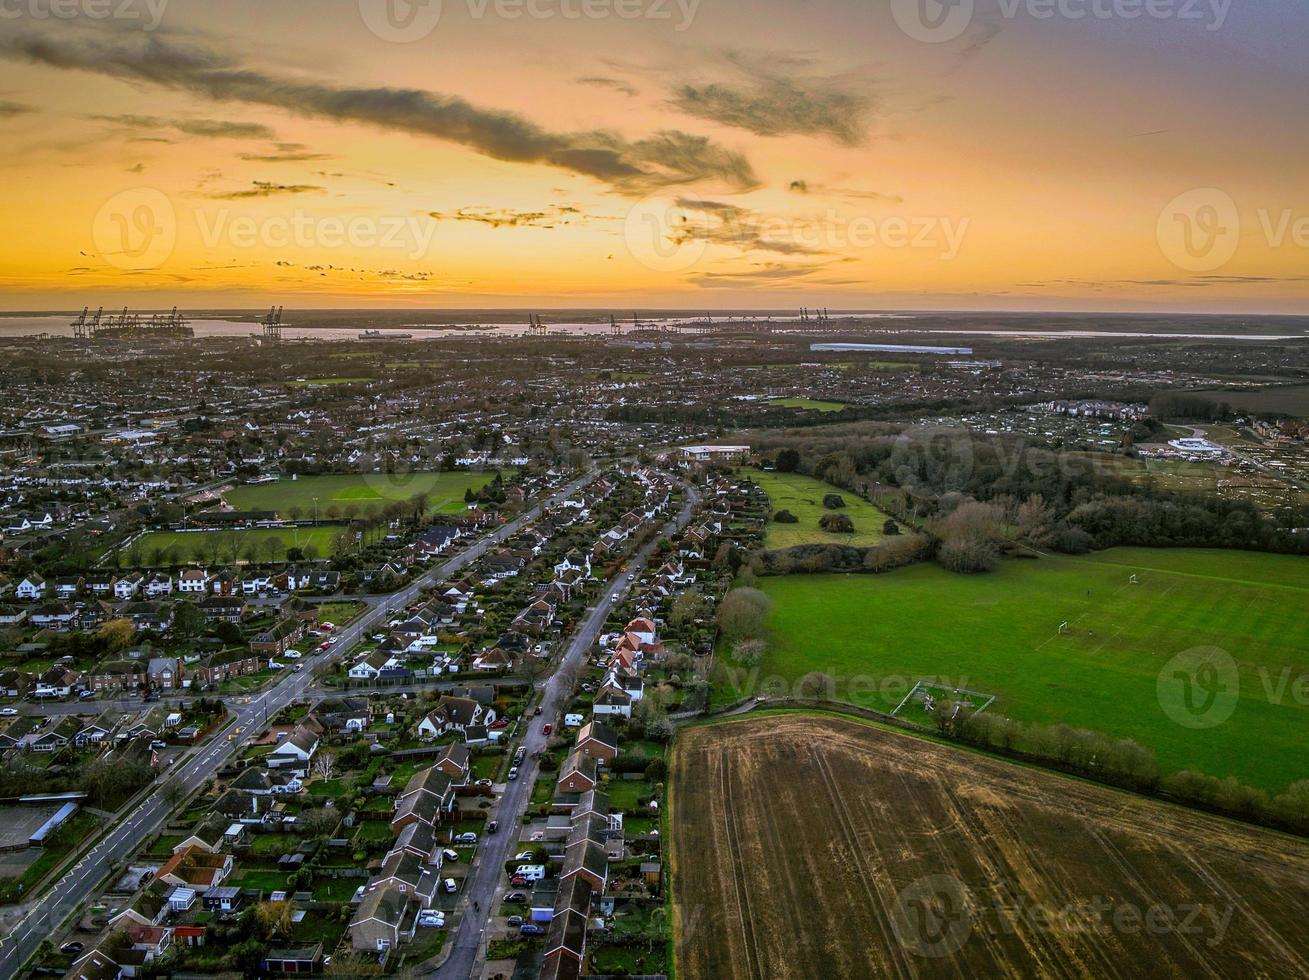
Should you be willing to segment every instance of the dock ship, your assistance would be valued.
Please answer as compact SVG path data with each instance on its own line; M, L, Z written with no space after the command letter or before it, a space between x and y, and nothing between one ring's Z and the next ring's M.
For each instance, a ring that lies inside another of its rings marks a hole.
M74 338L83 339L135 340L140 339L191 339L195 335L190 323L181 315L175 306L170 313L157 313L146 315L131 312L125 307L120 314L105 315L102 307L92 316L87 306L72 324Z
M388 340L406 340L413 339L413 335L406 333L384 333L378 330L366 330L358 335L359 339L367 341Z

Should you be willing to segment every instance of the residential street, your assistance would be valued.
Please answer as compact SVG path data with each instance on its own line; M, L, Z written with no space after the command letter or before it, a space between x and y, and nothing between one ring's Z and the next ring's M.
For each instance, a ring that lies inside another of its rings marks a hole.
M94 890L114 865L127 859L167 818L173 808L160 790L169 780L178 779L189 794L200 787L271 717L288 703L305 695L312 683L312 672L289 673L265 694L254 696L237 710L235 721L192 755L179 762L170 773L160 776L154 791L77 862L63 877L43 891L31 910L0 941L0 977L14 977L43 940L94 894ZM596 478L599 472L593 470L499 529L477 540L474 544L399 591L383 597L368 612L338 633L342 640L325 659L341 657L386 619L390 609L410 603L425 587L453 575L535 519L545 506L559 502ZM229 743L224 732L239 728L242 734Z
M475 969L484 955L489 919L499 906L499 895L506 891L505 861L520 846L519 835L522 819L528 807L539 766L534 756L545 748L548 738L543 732L544 723L556 724L571 693L574 674L580 669L602 631L612 606L630 589L629 575L641 575L660 536L655 536L627 565L628 573L613 578L603 597L591 610L574 635L553 674L537 686L543 690L541 716L530 721L522 742L527 752L517 780L505 784L505 790L491 817L499 821L499 833L481 836L477 862L465 884L464 907L456 932L443 951L446 958L435 971L435 977L463 980L475 975ZM685 528L701 500L694 487L687 487L689 497L679 514L664 527L665 535ZM480 911L473 910L473 901L480 905Z

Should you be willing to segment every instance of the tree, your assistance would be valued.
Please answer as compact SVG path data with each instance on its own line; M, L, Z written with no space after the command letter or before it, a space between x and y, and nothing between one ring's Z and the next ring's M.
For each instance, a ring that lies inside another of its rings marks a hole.
M257 928L261 937L267 940L276 937L284 938L290 935L293 927L291 902L286 901L262 902L255 906L254 917Z
M719 628L723 636L730 642L753 638L762 638L766 633L772 604L767 595L754 588L737 588L728 593L720 603L717 616Z
M798 518L789 510L784 509L775 513L773 517L774 522L786 524L794 524L798 523Z
M780 451L777 456L776 463L776 469L780 472L795 472L800 463L800 456L797 450L791 448L787 448Z
M135 627L130 619L116 619L105 623L96 633L96 637L104 646L106 653L115 653L129 646L135 633Z
M172 629L175 635L187 639L193 638L201 633L205 626L205 618L203 613L196 604L186 601L181 601L175 605Z
M823 500L823 507L830 510L842 509L846 507L846 503L842 495L837 493L829 493L824 495Z
M323 750L316 754L312 764L312 771L324 781L332 780L336 772L336 758L333 753Z
M853 534L855 529L852 520L845 514L832 513L823 515L819 521L820 528L829 533Z

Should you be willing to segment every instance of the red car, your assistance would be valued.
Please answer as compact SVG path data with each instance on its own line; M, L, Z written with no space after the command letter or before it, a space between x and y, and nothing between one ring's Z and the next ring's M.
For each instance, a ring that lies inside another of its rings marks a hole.
M522 876L517 875L511 878L511 885L518 887L522 887L530 885L530 883L528 879Z
M546 723L542 728L543 734L547 736L551 734L552 730L552 726L550 723Z

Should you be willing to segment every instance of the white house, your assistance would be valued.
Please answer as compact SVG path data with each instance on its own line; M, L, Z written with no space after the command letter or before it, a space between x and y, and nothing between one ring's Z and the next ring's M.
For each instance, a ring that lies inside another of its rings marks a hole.
M142 584L142 576L134 573L121 577L114 583L113 590L115 598L121 601L129 600L135 597Z
M312 759L318 748L318 738L309 729L298 727L277 745L267 757L269 765L304 764Z
M181 572L177 581L177 592L193 594L202 594L206 592L209 576L204 570L188 569Z
M160 573L152 577L145 587L146 595L151 598L155 598L164 595L171 595L174 589L174 584L171 575Z
M35 573L21 581L16 589L16 598L27 600L38 600L44 597L47 586L46 581L40 576Z

